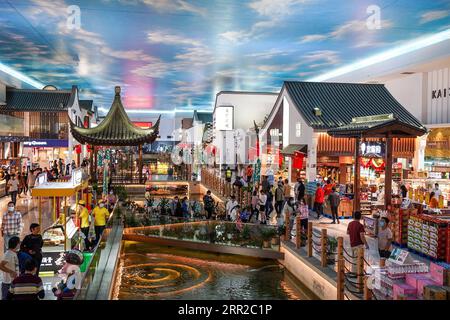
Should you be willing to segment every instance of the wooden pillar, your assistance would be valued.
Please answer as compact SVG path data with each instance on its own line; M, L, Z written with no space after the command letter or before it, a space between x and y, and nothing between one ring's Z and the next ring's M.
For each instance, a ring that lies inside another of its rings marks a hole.
M300 216L297 216L296 219L296 248L299 249L301 245L301 223Z
M286 212L285 215L285 228L286 226L285 235L286 241L289 241L290 239L290 216L289 212Z
M386 148L385 169L385 189L384 187L385 195L385 209L391 204L392 196L392 176L393 154L393 143L392 138L389 133L388 135L387 133L386 142Z
M358 290L362 291L364 284L364 248L359 248L357 255L357 284Z
M344 300L345 280L345 276L344 272L345 272L344 262L345 264L344 259L339 259L338 261L337 274L337 300Z
M359 211L360 209L360 138L358 137L356 138L355 139L355 157L354 184L354 190L353 209L355 211Z
M142 171L143 167L142 150L142 144L140 144L139 147L139 157L138 161L139 161L138 165L139 175L139 183L142 183Z
M41 234L43 233L44 227L42 225L42 208L41 197L38 197L38 212L39 224L41 227Z
M337 239L338 243L337 248L337 300L344 300L345 280L345 266L343 243L343 237L338 237Z
M93 148L94 148L94 162L93 164L94 176L91 177L95 177L93 178L98 181L97 172L97 161L98 149L95 145Z
M312 239L312 226L313 226L312 222L308 222L307 236L308 246L308 257L312 257L312 251L313 249L312 244L313 246Z
M367 285L368 277L369 276L364 276L364 292L363 294L364 300L371 300L372 298L372 294L370 290Z
M93 177L94 161L94 151L92 150L93 146L92 145L89 154L89 173L91 180Z
M327 229L322 229L321 232L321 265L322 267L326 267L327 265Z

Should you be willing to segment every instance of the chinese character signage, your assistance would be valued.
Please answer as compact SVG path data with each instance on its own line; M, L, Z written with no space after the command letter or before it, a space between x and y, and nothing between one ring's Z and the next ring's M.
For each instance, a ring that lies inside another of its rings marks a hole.
M215 120L215 129L218 130L233 130L233 118L234 108L231 106L221 106L216 108L214 120Z
M360 143L360 155L363 157L381 157L381 158L385 156L385 144L381 142L365 141Z
M64 252L42 252L43 256L41 264L40 271L52 271L57 272L63 268L65 260L64 259Z

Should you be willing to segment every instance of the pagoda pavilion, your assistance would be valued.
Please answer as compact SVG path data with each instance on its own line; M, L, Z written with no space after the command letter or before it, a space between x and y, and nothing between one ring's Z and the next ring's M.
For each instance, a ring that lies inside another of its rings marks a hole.
M123 107L120 94L121 90L119 86L116 86L114 100L110 109L104 120L97 126L93 128L86 128L78 126L70 120L70 126L73 137L82 144L88 144L95 147L91 153L91 163L95 164L91 166L91 177L93 172L97 173L97 148L94 146L138 146L139 150L138 168L139 172L139 182L142 183L142 168L143 164L142 157L142 145L148 143L154 142L158 135L159 131L160 116L152 127L148 129L139 128L131 122Z

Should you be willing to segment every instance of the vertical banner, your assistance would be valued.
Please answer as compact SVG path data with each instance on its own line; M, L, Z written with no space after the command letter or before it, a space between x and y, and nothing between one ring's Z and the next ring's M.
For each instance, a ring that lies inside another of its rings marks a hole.
M108 193L109 176L109 172L110 156L111 156L110 149L106 149L105 152L103 164L103 194L105 197Z
M258 183L259 183L260 179L261 164L261 160L258 158L254 166L253 175L253 180L255 184Z

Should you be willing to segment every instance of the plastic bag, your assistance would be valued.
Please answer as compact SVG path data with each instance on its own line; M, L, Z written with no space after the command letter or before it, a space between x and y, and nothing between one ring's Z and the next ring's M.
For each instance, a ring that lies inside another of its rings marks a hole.
M88 236L88 240L91 241L96 239L95 226L95 221L93 218L91 222L90 221Z

